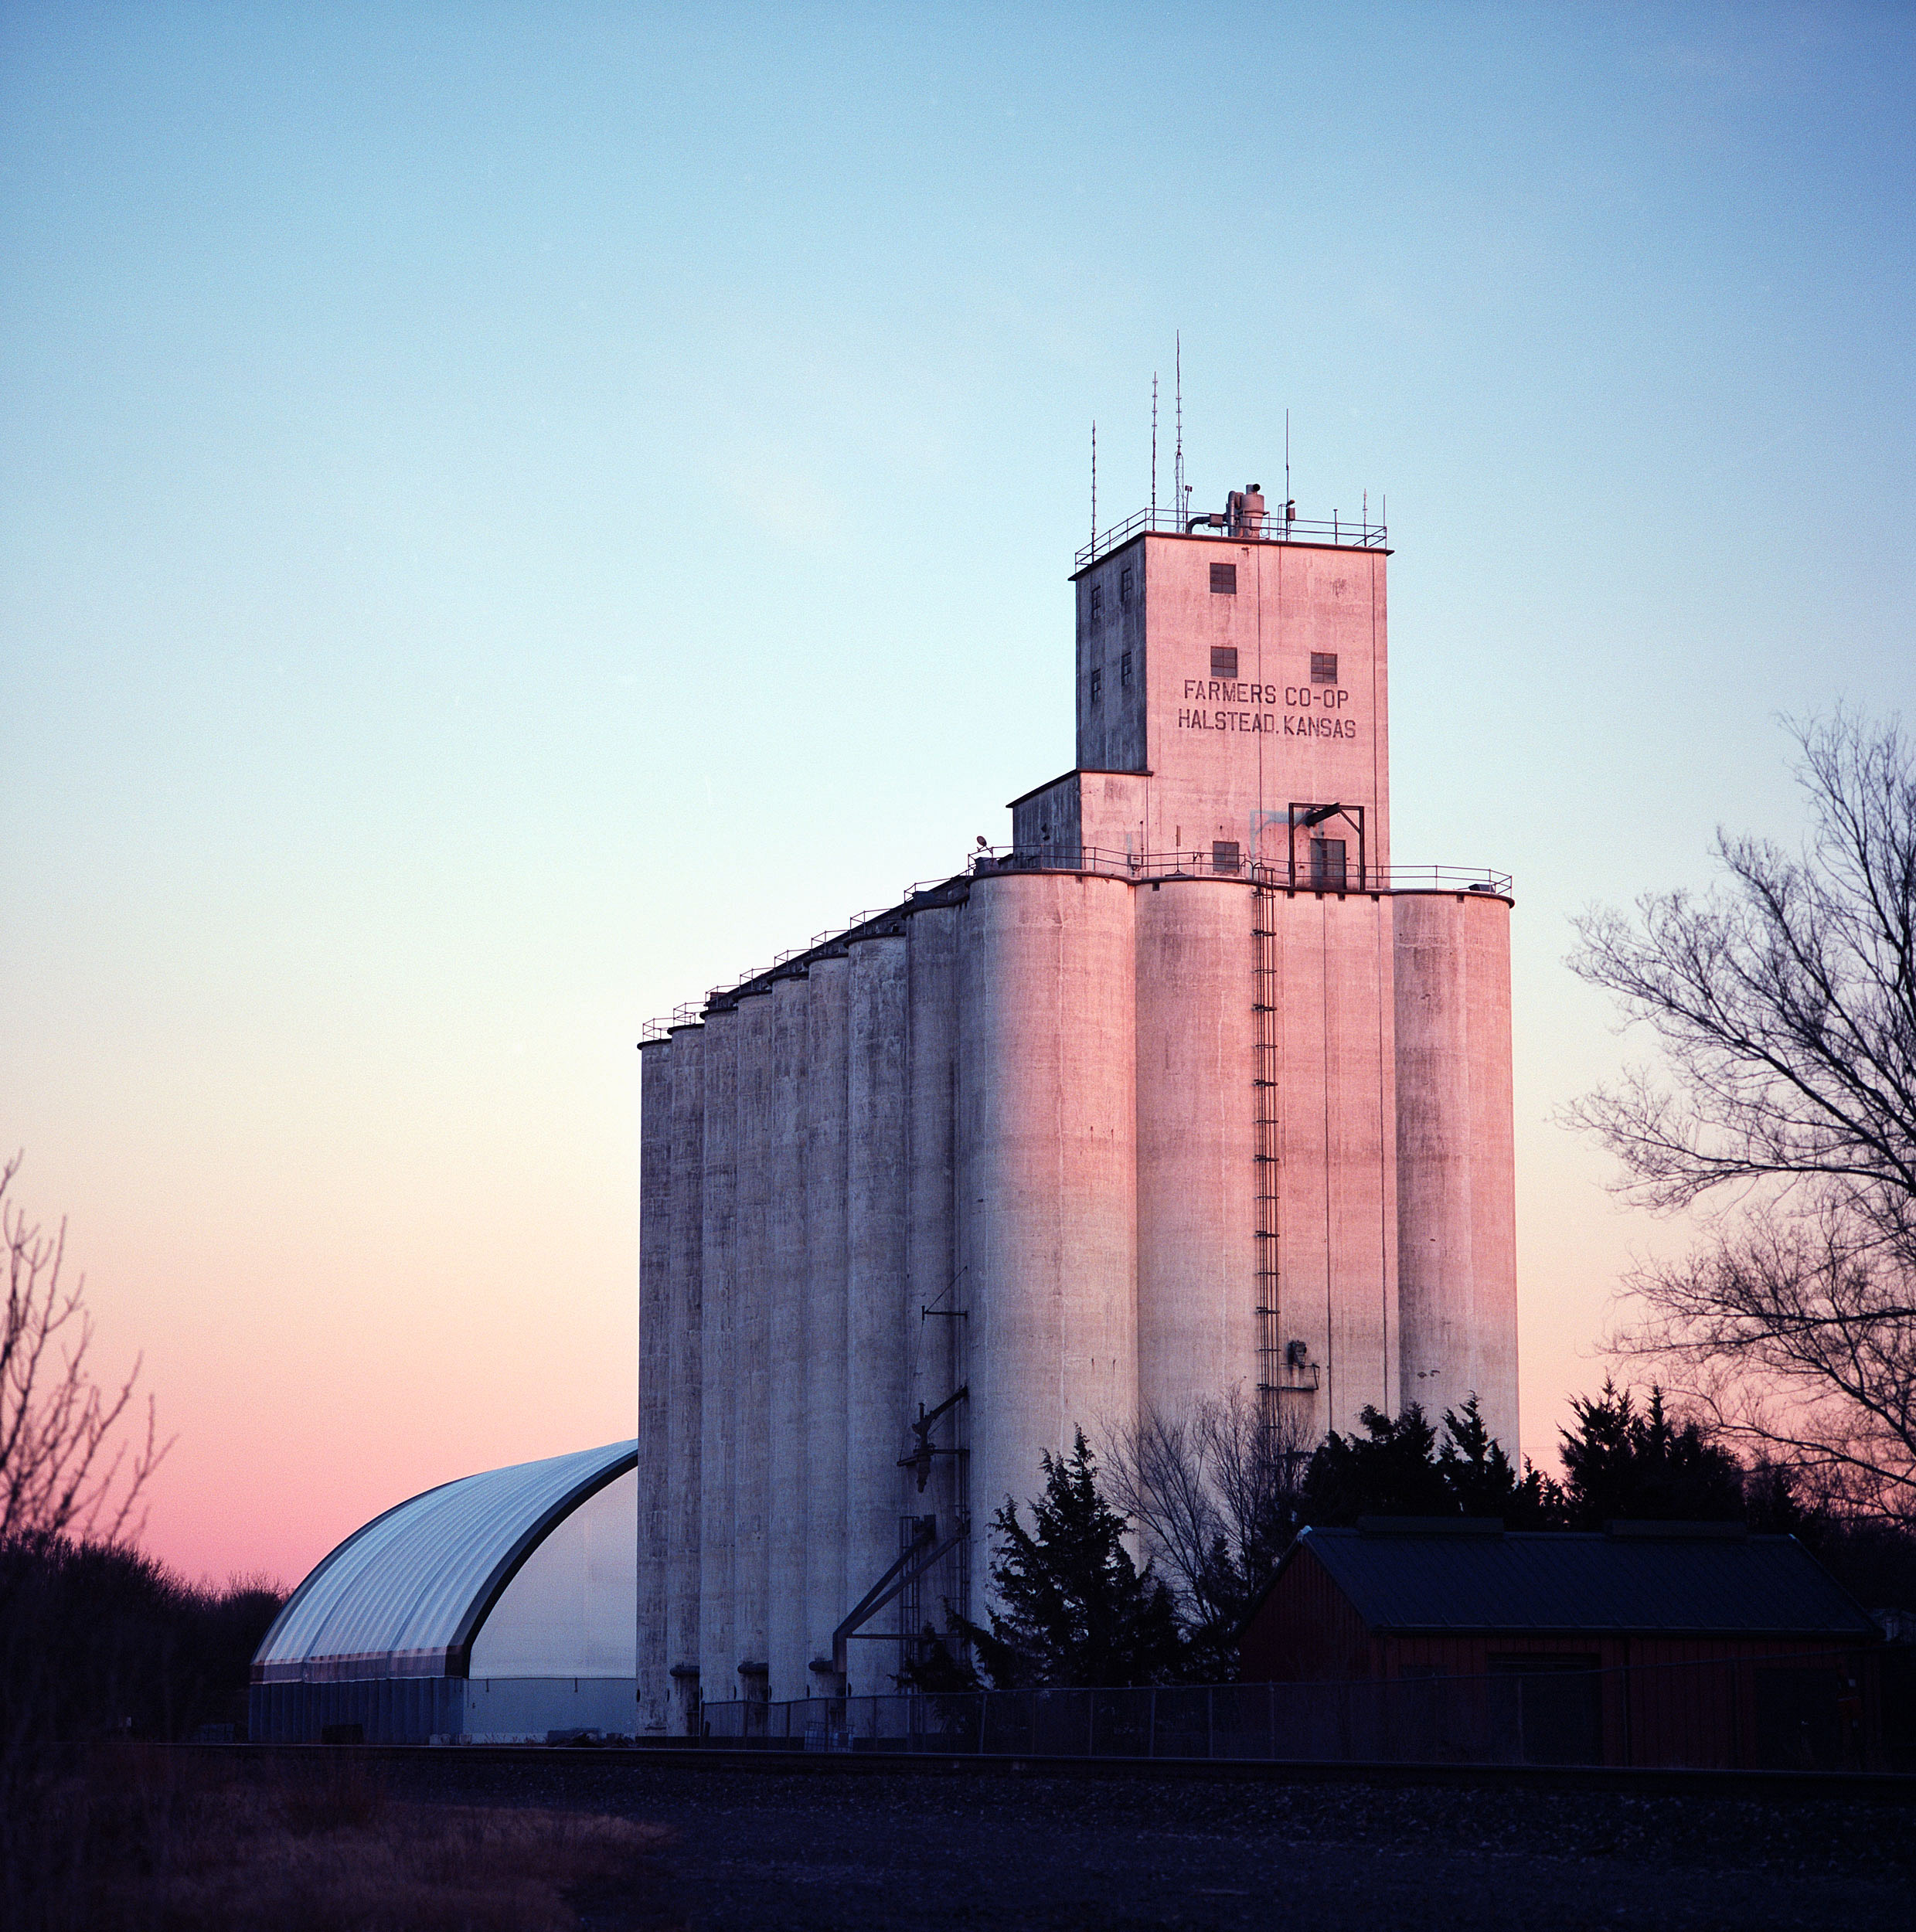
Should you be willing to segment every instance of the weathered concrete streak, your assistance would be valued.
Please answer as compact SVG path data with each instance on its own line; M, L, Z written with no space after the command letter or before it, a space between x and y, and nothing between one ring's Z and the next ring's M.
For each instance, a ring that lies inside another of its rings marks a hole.
M673 1061L670 1266L671 1269L670 1409L668 1434L669 1465L666 1581L668 1645L676 1694L672 1729L688 1728L696 1719L698 1689L701 1499L703 1290L703 1026L672 1029Z
M1332 895L1323 900L1328 1109L1329 1223L1332 1290L1331 1359L1339 1366L1332 1427L1352 1430L1365 1405L1394 1415L1399 1409L1400 1317L1398 1310L1394 1029L1392 1003L1391 900L1362 894Z
M637 1664L639 1726L645 1732L662 1732L669 1721L670 1687L666 1605L669 1458L671 1277L672 1043L668 1040L647 1041L642 1051L638 1512Z
M1399 1229L1403 1272L1403 1385L1406 1400L1419 1401L1434 1420L1475 1393L1493 1435L1512 1447L1518 1442L1513 1105L1511 1097L1509 905L1489 895L1403 894L1396 901L1395 1009L1398 1045Z
M771 1260L768 1230L773 1168L772 998L764 993L741 1000L738 1010L737 1090L738 1158L734 1376L737 1395L733 1578L736 1598L733 1666L756 1665L741 1688L754 1692L762 1689L767 1660L771 1434L770 1391Z
M1067 1451L1078 1426L1093 1436L1134 1421L1137 1400L1135 936L1132 886L1121 880L1040 872L978 879L963 914L959 975L958 1250L969 1293L972 1335L972 1495L981 1515L1010 1495L1021 1505L1040 1488L1041 1454ZM971 1582L975 1615L981 1614L989 1580L977 1564Z
M1139 1414L1183 1418L1237 1385L1248 1396L1257 1382L1254 1138L1255 1056L1252 922L1257 895L1244 883L1194 879L1137 888L1138 1355Z
M1268 900L1279 943L1280 1265L1279 1345L1302 1340L1322 1379L1315 1396L1288 1393L1281 1400L1305 1413L1313 1431L1355 1429L1366 1404L1394 1411L1398 1398L1394 1029L1390 1022L1390 898L1300 892Z
M811 968L808 1057L805 1084L807 1307L805 1620L808 1665L831 1656L831 1634L846 1609L848 1256L847 1196L849 961L843 954L818 960ZM818 1672L817 1689L830 1688Z
M730 1699L737 1689L733 1621L734 1456L738 1388L735 1367L736 1225L737 1164L737 1014L720 1008L708 1014L701 1049L704 1117L703 1150L701 1496L699 1610L699 1657L701 1692L716 1699Z
M770 1697L779 1702L808 1695L805 1604L808 1342L805 1201L801 1094L807 1052L808 981L796 974L776 981L772 993L773 1178L768 1216L770 1271L768 1653Z
M909 944L900 934L862 940L850 947L848 1152L848 1281L846 1582L841 1616L873 1586L896 1558L905 1476L897 1461L906 1445L906 1233L908 1156L907 1132ZM868 1643L853 1646L850 1678L853 1688L866 1692L881 1688L880 1652Z

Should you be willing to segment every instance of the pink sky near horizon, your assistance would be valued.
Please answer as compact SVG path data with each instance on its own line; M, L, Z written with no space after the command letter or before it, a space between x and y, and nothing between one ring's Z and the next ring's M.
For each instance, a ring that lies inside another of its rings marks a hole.
M1601 1382L1597 1342L1632 1255L1683 1235L1613 1203L1604 1158L1552 1117L1622 1061L1608 1005L1564 968L1578 908L1704 880L1718 824L1794 838L1799 819L1778 713L1897 708L1914 690L1909 550L1916 26L1886 15L1669 9L1627 21L1357 8L1336 18L1230 15L1237 58L1140 14L678 16L615 7L198 11L165 5L117 12L21 7L0 20L0 668L15 736L0 774L7 917L0 930L0 1151L25 1150L16 1193L87 1272L104 1376L140 1354L174 1450L151 1488L148 1546L189 1577L298 1577L370 1515L437 1481L634 1432L638 1031L643 1021L942 870L1009 824L1002 803L1071 762L1070 560L1087 522L1087 431L1098 417L1101 522L1148 499L1151 374L1164 386L1158 483L1169 494L1172 331L1183 330L1186 443L1199 502L1282 469L1287 409L1301 514L1390 504L1394 852L1513 872L1523 1448L1548 1461L1567 1396Z

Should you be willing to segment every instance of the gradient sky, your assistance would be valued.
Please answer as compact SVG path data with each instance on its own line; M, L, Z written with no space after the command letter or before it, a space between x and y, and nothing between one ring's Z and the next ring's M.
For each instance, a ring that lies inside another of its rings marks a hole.
M1071 553L1087 529L1087 425L1098 419L1102 520L1147 499L1150 382L1183 330L1189 467L1200 505L1281 472L1287 406L1300 515L1390 503L1396 855L1513 871L1524 1444L1547 1455L1566 1393L1601 1379L1593 1347L1629 1256L1681 1236L1613 1206L1602 1158L1550 1123L1554 1110L1618 1062L1607 1005L1563 969L1577 907L1703 879L1716 825L1796 833L1779 713L1896 707L1916 693L1911 516L1916 324L1916 19L1905 7L663 9L573 5L0 5L1 1142L26 1149L23 1198L71 1226L111 1369L139 1351L176 1447L152 1494L151 1546L192 1575L263 1570L290 1581L371 1513L463 1472L620 1437L634 1430L637 1036L641 1022L1009 835L1004 801L1070 764Z

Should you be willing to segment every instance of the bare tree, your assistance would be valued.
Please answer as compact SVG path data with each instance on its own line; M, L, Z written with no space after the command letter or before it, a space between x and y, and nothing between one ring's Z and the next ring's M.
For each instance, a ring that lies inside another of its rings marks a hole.
M145 1525L137 1512L145 1487L172 1444L157 1444L155 1410L149 1396L143 1447L126 1439L121 1430L134 1403L140 1361L115 1392L96 1383L87 1363L94 1326L84 1303L85 1277L64 1281L66 1223L49 1236L6 1195L21 1163L18 1154L0 1168L0 1235L7 1252L8 1283L3 1328L0 1328L0 1537L64 1536L107 1544L132 1540Z
M1229 1535L1244 1559L1272 1565L1291 1541L1298 1524L1298 1505L1308 1467L1321 1437L1309 1423L1307 1410L1278 1396L1275 1411L1269 1413L1235 1384L1225 1397L1200 1405L1198 1431L1201 1451L1217 1493Z
M1193 1631L1223 1642L1241 1617L1247 1598L1273 1567L1295 1531L1297 1495L1315 1440L1291 1410L1268 1419L1238 1386L1221 1397L1201 1400L1187 1415L1148 1414L1138 1424L1109 1430L1102 1475L1113 1505L1139 1529L1179 1598L1180 1611Z
M1659 1072L1637 1069L1568 1111L1622 1160L1621 1192L1656 1210L1714 1206L1702 1246L1683 1261L1640 1268L1629 1280L1645 1311L1612 1338L1621 1351L1649 1359L1721 1430L1751 1449L1813 1473L1870 1514L1916 1524L1916 760L1894 723L1875 729L1840 711L1832 719L1795 730L1812 826L1802 853L1719 832L1715 851L1724 876L1710 893L1645 896L1634 920L1603 910L1583 918L1574 971L1618 996L1628 1021L1648 1025L1662 1050Z

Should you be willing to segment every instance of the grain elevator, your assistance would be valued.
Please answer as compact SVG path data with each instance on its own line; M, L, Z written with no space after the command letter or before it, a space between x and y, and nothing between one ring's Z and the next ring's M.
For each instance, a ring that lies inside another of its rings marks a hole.
M1365 1405L1438 1413L1475 1393L1501 1440L1518 1440L1507 878L1394 866L1390 825L1386 532L1367 522L1304 523L1249 486L1202 517L1151 509L1094 538L1076 560L1075 767L1013 801L1011 844L678 1012L642 1042L638 1672L643 1724L679 1730L706 1704L890 1689L900 1640L956 1601L982 1617L992 1509L1040 1487L1040 1454L1237 1389L1295 1435L1353 1428Z

